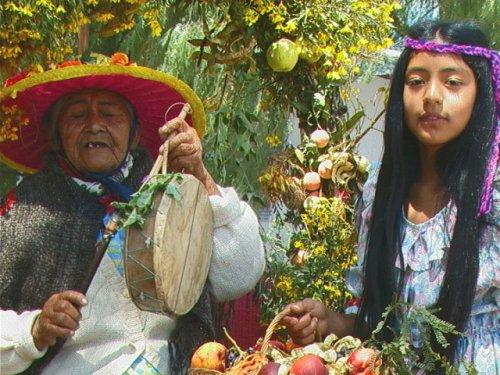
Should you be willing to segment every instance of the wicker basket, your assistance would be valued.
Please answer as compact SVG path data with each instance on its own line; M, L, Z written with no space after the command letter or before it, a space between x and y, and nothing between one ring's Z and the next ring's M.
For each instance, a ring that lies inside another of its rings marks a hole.
M257 375L261 368L269 362L265 354L269 347L269 340L283 317L287 316L292 311L288 308L286 308L275 317L269 325L263 338L261 350L240 358L232 367L223 373L218 371L194 368L189 370L189 375L213 375L217 374L236 375Z

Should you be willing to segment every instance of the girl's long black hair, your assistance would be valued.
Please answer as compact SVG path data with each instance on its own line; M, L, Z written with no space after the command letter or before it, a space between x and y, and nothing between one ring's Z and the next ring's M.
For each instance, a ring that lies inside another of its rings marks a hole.
M457 208L457 218L447 255L446 270L436 308L440 309L438 316L455 325L459 330L463 330L469 316L475 293L479 264L479 237L483 223L477 217L486 169L494 135L495 106L489 61L481 57L472 57L463 55L463 59L474 72L477 83L477 94L471 118L465 130L441 149L438 156L438 171L443 182ZM359 334L366 330L366 323L371 333L384 310L402 290L403 272L394 267L398 254L402 260L401 243L402 208L408 196L410 187L419 176L420 168L417 139L409 130L404 121L403 94L406 70L412 51L406 48L402 53L394 69L385 119L384 152L378 178L369 235L364 272L364 288L356 321L356 329ZM472 45L488 47L488 39L473 22L441 23L427 22L410 29L409 36L414 39L434 40L438 37L446 43ZM434 348L452 360L456 346L456 338L450 338L452 344L446 349ZM390 341L392 333L387 328L379 337ZM397 324L393 321L389 324L397 331Z

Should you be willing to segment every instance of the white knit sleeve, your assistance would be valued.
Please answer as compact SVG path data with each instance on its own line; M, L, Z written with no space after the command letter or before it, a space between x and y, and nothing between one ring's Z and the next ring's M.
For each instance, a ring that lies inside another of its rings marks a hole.
M0 310L0 371L1 375L17 374L28 368L34 360L40 358L46 353L47 349L40 351L35 346L31 332L32 325L40 313L40 310L28 311L18 314L14 311L10 310Z
M256 285L263 273L265 265L265 255L263 245L259 233L259 224L255 214L248 204L240 200L233 188L218 188L223 196L210 196L214 217L214 228L213 251L209 275L209 279L214 297L218 302L233 300L251 291Z

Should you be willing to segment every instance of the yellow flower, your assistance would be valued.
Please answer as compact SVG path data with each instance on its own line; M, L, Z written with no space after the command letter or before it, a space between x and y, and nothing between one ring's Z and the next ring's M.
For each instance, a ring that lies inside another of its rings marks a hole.
M323 43L326 43L329 39L329 35L323 32L319 32L317 36L319 41Z
M252 9L248 8L244 11L243 19L248 26L250 26L257 22L260 16L257 12Z
M293 282L291 278L287 276L280 276L277 281L276 286L276 288L282 291L285 295L292 296L295 294L293 286Z
M156 19L151 21L148 24L151 30L151 34L153 37L157 37L160 36L163 30L159 22Z
M314 281L314 285L317 287L321 287L323 284L324 283L322 279L318 279Z
M300 240L299 242L298 240L294 242L294 247L297 248L303 248L304 246L304 245Z
M32 17L34 13L32 8L28 6L18 6L16 5L12 2L9 2L3 6L6 10L10 10L19 14L24 15L22 16Z
M105 23L111 20L115 17L114 14L110 13L98 13L94 16L97 21L101 23Z
M358 45L360 46L364 46L368 44L369 43L367 39L362 37L363 38L359 38L358 41Z
M313 249L313 253L315 256L322 255L326 254L326 246L324 245L318 245Z
M49 0L37 0L36 3L37 6L44 7L51 10L54 8L54 4Z
M283 21L284 19L284 17L280 14L276 12L272 12L269 17L272 22L272 23L277 24Z
M358 11L366 9L370 7L370 4L366 1L356 1L352 4L352 8Z
M348 34L353 34L353 30L351 28L347 23L344 27L339 30L341 32L339 33Z
M387 48L391 47L394 43L394 42L392 38L384 38L382 41L382 46L383 48Z
M338 62L342 62L346 60L348 58L348 54L345 50L338 52L336 55L336 59Z
M282 31L290 34L297 30L297 22L294 20L290 21L288 21L285 26L281 28Z
M342 77L346 76L347 75L347 71L344 65L342 65L337 69L337 73Z
M341 78L340 74L337 71L333 70L332 70L327 73L327 78L330 80L337 80L341 79Z
M270 135L265 138L265 139L268 144L272 147L276 147L281 144L281 141L277 135Z

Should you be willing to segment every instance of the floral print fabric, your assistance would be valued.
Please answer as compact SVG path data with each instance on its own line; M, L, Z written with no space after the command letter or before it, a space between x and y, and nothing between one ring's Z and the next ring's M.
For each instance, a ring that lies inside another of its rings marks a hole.
M500 174L497 168L494 185L492 211L484 218L486 225L480 239L480 263L475 298L469 320L464 331L465 336L459 339L456 358L472 362L481 375L489 375L500 374L500 211ZM403 211L402 220L402 251L403 259L397 259L395 266L404 271L402 298L418 307L432 307L437 301L445 272L446 258L456 219L456 206L450 201L443 209L432 218L422 224L415 224L407 220ZM364 187L362 200L358 214L358 264L347 273L348 288L355 297L359 298L362 292L363 264L368 241L369 224L372 216L372 204L374 199L378 169L377 165L372 171ZM346 313L354 313L358 310L354 303L346 309ZM413 343L418 347L418 332Z

